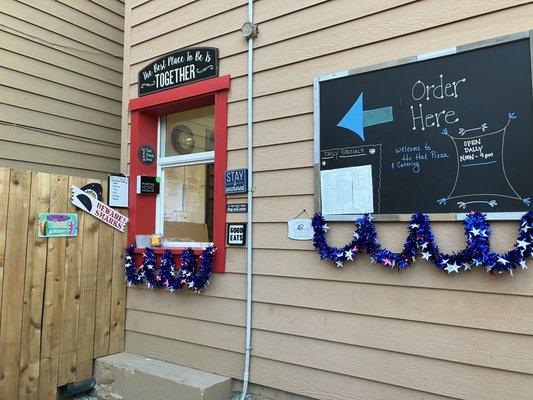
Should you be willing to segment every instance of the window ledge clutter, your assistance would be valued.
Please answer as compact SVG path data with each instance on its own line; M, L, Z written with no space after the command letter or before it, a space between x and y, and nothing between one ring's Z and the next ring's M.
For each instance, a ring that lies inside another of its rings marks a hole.
M201 292L209 285L216 248L215 246L208 246L202 249L200 256L191 248L179 251L179 269L176 269L175 254L178 254L178 249L157 249L163 252L158 265L156 253L152 248L145 248L142 252L143 259L141 263L136 263L136 255L140 251L130 244L127 249L124 267L127 282L129 286L136 286L141 284L145 284L147 288L162 288L167 290L172 293L185 288L197 293Z

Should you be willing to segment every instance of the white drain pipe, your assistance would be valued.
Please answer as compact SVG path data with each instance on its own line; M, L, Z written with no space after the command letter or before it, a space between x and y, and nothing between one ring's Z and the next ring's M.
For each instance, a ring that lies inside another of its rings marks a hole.
M247 200L248 204L247 223L247 255L246 259L247 265L246 315L246 330L245 353L243 381L243 386L240 399L245 400L247 396L250 374L250 366L252 346L251 347L252 327L252 262L253 240L253 168L253 40L257 35L257 27L253 22L253 0L248 0L248 22L243 25L242 32L243 36L248 40L247 90L247 157L248 179L248 187Z

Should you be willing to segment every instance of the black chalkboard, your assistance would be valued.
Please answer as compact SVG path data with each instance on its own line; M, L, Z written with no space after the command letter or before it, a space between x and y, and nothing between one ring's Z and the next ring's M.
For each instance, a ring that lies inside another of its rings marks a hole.
M379 214L409 214L415 212L440 213L462 213L474 210L489 212L520 212L530 209L530 199L533 195L533 112L530 47L529 37L431 59L320 81L319 88L319 129L320 172L360 166L371 166L373 205L373 212Z

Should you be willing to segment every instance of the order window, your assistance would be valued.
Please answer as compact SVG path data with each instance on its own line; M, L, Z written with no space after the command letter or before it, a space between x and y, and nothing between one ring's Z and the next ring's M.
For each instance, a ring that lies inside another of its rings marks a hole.
M158 174L161 178L160 187L160 194L157 201L156 224L156 230L163 235L163 246L201 246L213 242L214 182L214 141L215 111L213 105L161 116L159 120L158 127Z

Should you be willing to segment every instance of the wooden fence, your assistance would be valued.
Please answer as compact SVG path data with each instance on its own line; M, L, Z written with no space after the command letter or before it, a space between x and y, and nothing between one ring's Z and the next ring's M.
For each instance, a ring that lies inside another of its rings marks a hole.
M56 399L58 386L92 377L93 358L122 351L124 343L125 289L122 267L123 250L126 245L126 236L71 205L69 189L71 185L81 186L98 180L0 168L0 399ZM78 212L79 230L77 237L45 239L37 237L38 214L48 209L52 212Z

